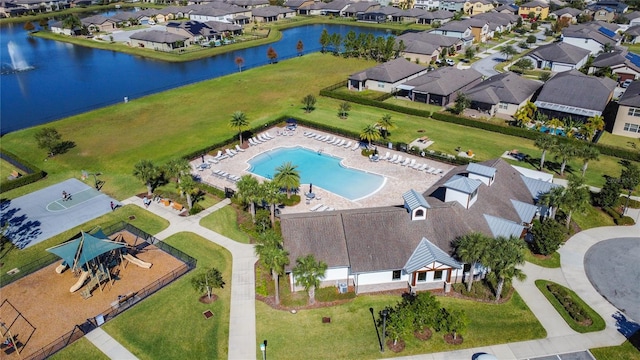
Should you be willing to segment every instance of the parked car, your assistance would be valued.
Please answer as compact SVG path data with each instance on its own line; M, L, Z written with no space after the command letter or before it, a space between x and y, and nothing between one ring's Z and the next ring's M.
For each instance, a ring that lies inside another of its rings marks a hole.
M454 60L448 58L447 60L446 58L446 64L449 66L455 66L455 64L456 64Z
M622 88L627 88L633 81L632 79L628 79L624 81L621 85Z

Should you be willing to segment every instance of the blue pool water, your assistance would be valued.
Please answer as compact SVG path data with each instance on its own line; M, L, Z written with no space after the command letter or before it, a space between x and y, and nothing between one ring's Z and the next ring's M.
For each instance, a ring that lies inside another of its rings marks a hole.
M287 162L296 165L301 177L300 184L311 184L351 200L357 200L368 196L380 189L385 184L385 178L380 175L369 173L363 171L342 166L339 158L300 147L293 148L279 148L265 152L249 160L250 167L249 171L264 178L272 179L276 168ZM301 192L308 192L308 188L303 188Z
M554 135L554 131L555 133L555 135L566 136L565 132L561 129L557 129L549 128L545 126L542 126L540 130L540 132L546 133Z

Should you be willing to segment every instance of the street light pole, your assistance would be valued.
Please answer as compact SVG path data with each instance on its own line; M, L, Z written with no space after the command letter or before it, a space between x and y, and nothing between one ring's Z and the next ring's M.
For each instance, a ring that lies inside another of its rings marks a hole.
M380 352L384 352L383 344L381 339L375 319L374 313L374 309L371 307L370 306L369 310L372 316L372 318L376 332L379 344L380 350Z
M388 310L386 308L382 310L381 314L383 318L383 333L382 331L383 346L386 341L386 319L388 314ZM384 345L381 349L381 352L384 352Z

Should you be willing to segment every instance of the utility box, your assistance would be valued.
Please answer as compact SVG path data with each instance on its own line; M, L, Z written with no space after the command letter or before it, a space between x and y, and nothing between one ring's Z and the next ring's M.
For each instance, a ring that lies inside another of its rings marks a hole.
M346 283L339 283L338 286L338 290L340 294L344 294L348 292L348 287Z

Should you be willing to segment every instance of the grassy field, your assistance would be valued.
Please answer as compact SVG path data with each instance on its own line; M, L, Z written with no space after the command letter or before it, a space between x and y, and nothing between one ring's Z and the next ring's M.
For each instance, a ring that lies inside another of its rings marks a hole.
M443 339L443 334L435 333L431 339L425 342L415 339L412 335L405 338L406 344L405 350L397 355L388 350L384 354L380 354L376 333L369 308L373 307L376 313L385 306L394 304L400 300L399 295L367 295L359 296L352 301L338 306L308 310L300 310L295 314L273 309L261 302L256 302L257 339L268 339L268 356L277 359L326 359L328 356L333 359L372 359L444 351L502 343L541 338L547 334L518 295L514 294L511 300L501 305L475 302L447 297L438 297L440 304L448 309L464 309L469 319L468 329L464 334L464 341L462 345L455 346L446 344ZM331 317L331 323L325 324L321 321L322 317Z
M47 359L56 360L74 360L83 359L102 360L106 360L111 359L103 353L101 351L85 338L83 337L77 341L50 357Z
M231 206L226 206L201 219L200 225L238 242L247 244L250 243L250 237L246 233L239 229L237 219L237 213L235 208Z
M123 221L128 222L134 226L150 234L155 234L170 226L168 221L140 208L134 205L127 205L117 210L106 214L91 221L66 231L47 240L27 248L20 250L12 246L2 252L0 259L3 264L3 268L7 269L20 268L41 258L48 254L45 250L50 247L57 245L68 240L82 230L89 231L98 226L105 228L109 226ZM8 276L4 270L0 275L0 284L4 284L8 280ZM130 216L135 216L135 220L129 220Z
M558 252L554 252L549 258L542 258L535 256L529 249L525 253L525 261L526 261L539 266L549 268L560 268L561 264L560 263L560 255Z
M618 360L622 359L627 360L640 360L640 350L634 346L631 342L627 340L622 345L618 346L590 349L591 353L594 355L597 360Z
M198 259L197 268L104 325L106 331L135 355L141 359L220 359L228 357L228 331L231 289L231 274L232 260L231 255L227 250L192 233L180 233L167 238L165 242ZM197 301L201 294L194 290L190 281L198 272L211 267L216 267L221 273L226 284L223 289L214 289L213 293L219 297L212 304L204 304ZM215 315L209 319L205 319L201 313L210 309Z
M0 180L5 181L10 174L14 171L18 171L20 173L22 172L17 168L8 162L2 159L0 159L0 173L2 177Z

